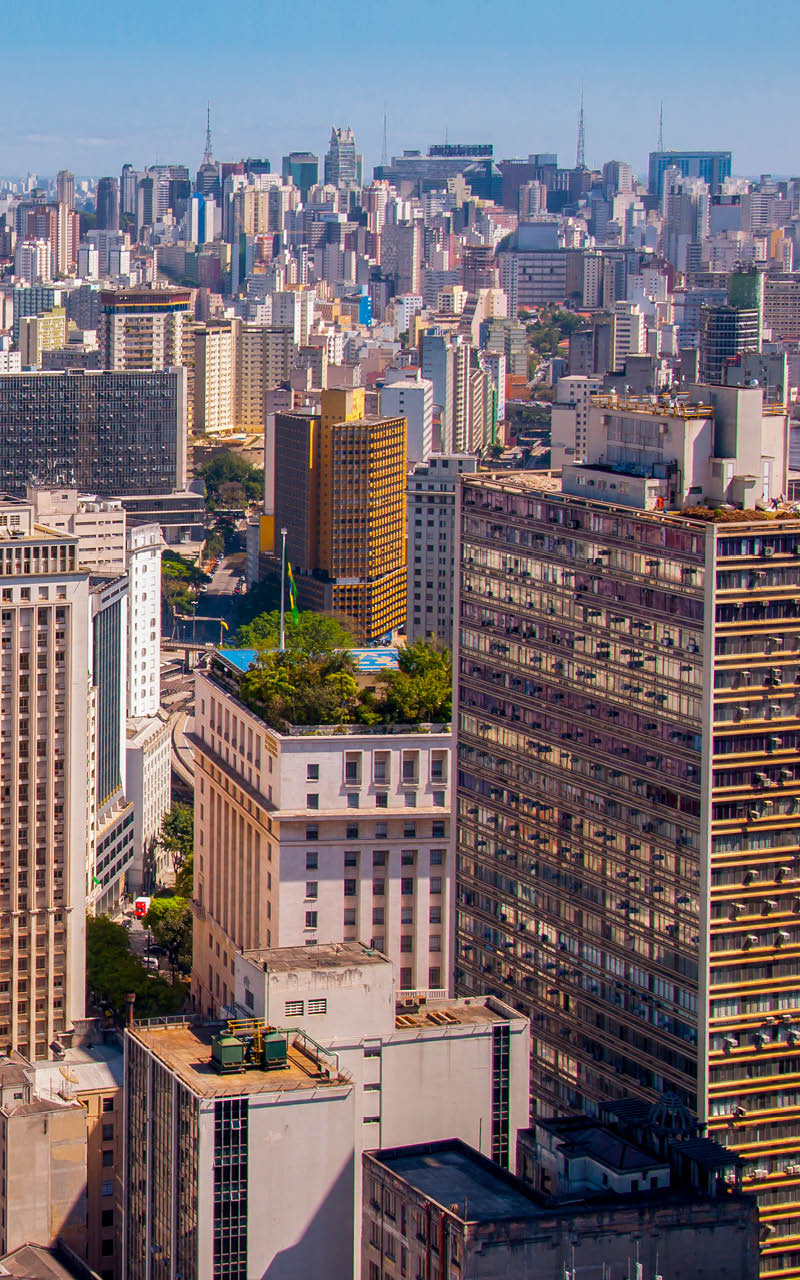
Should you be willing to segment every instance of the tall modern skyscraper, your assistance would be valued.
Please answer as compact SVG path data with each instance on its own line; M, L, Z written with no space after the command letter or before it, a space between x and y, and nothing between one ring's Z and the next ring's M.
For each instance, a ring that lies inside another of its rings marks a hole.
M112 176L100 177L97 185L96 208L96 227L101 230L119 230L120 222L120 206L119 189L117 179Z
M33 522L31 506L6 500L0 505L0 851L0 1045L5 1053L14 1048L33 1058L48 1057L52 1043L64 1040L84 1010L85 940L84 925L87 842L87 742L89 738L89 614L88 575L78 568L78 538L53 533Z
M210 102L207 108L207 124L203 160L197 172L196 179L196 191L205 197L210 196L219 202L221 193L220 172L219 163L213 159L211 128Z
M309 190L319 182L319 157L309 152L293 152L282 158L282 177L285 184L290 178L294 184L300 190L302 201L307 201Z
M333 126L331 132L329 148L324 160L324 182L336 186L360 186L362 182L363 158L357 153L354 133L350 125L340 128Z
M58 172L56 179L56 196L58 204L65 204L70 211L74 208L75 198L75 178L74 174L66 170L62 170Z
M800 928L798 924L800 804L798 681L800 520L790 511L765 512L786 488L785 410L763 403L761 388L697 387L684 399L597 396L590 414L586 462L564 465L562 479L534 475L465 477L462 483L458 679L458 990L501 992L532 1016L532 1088L540 1114L596 1112L608 1099L676 1094L745 1161L745 1185L761 1196L764 1275L796 1276L795 1211Z
M305 413L275 415L275 526L288 528L287 552L295 569L301 605L347 615L365 640L375 640L404 624L406 609L406 528L405 523L406 419L365 415L363 389L323 392L321 415Z
M657 151L650 153L649 160L648 187L651 194L661 197L665 171L671 167L677 167L683 176L703 178L712 192L716 193L724 179L731 176L732 156L731 151Z
M760 348L760 334L759 311L754 308L741 308L728 305L702 307L699 355L699 369L701 381L708 383L721 383L724 379L724 371L727 365L746 352L758 352Z

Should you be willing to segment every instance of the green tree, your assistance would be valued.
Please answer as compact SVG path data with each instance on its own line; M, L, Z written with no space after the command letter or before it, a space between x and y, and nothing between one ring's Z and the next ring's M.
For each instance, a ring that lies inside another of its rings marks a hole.
M191 908L186 898L178 895L173 896L153 898L143 924L152 932L154 940L163 950L170 961L174 977L176 968L185 974L190 974L192 961L192 940L193 920Z
M322 658L313 658L300 654L272 652L261 654L256 665L245 674L239 686L241 698L271 725L283 733L293 725L340 724L353 722L358 707L359 691L354 677L352 661L347 653L334 653Z
M194 816L192 806L185 803L175 802L162 820L159 836L161 844L170 853L176 874L184 867L193 853L194 827Z
M452 717L452 687L451 658L448 650L435 648L420 641L399 650L399 670L383 672L380 679L384 689L382 705L382 718L389 723L449 723Z
M212 510L221 505L240 505L237 503L231 504L229 500L232 490L222 488L233 484L239 487L243 501L258 501L263 495L264 473L238 454L228 449L221 449L211 458L196 468L196 474L205 481L207 506Z
M191 898L193 891L193 872L194 854L192 851L185 859L175 874L175 892L176 896L181 896L185 898Z
M353 646L354 640L350 632L332 615L310 611L301 611L296 625L288 611L285 620L285 637L287 651L312 657L322 657L338 649L346 649ZM278 647L280 635L280 613L278 609L261 614L239 628L235 641L241 647L271 650Z
M111 1013L121 1022L126 1015L126 996L131 993L135 994L135 1016L144 1017L175 1014L180 1011L186 999L187 989L183 982L170 982L150 972L131 951L128 933L124 926L116 923L105 916L91 917L87 918L86 943L86 977L88 997L94 1005Z

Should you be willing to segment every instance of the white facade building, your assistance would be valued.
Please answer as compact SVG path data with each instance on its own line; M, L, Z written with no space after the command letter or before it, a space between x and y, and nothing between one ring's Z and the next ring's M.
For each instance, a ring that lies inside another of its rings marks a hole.
M210 1280L223 1256L236 1277L269 1275L270 1280L305 1280L319 1274L349 1280L360 1275L361 1154L375 1147L457 1136L491 1155L493 1135L502 1129L513 1152L517 1130L528 1125L529 1027L527 1020L494 996L396 1007L392 967L385 957L353 944L259 952L241 959L241 1017L251 1005L265 1008L289 1047L285 1066L217 1074L210 1065L212 1029L181 1024L134 1028L126 1034L126 1187L123 1270L138 1280L157 1280L159 1254L166 1254L183 1273ZM238 1178L235 1215L214 1192L228 1176L219 1172L223 1152L243 1157L223 1161ZM179 1132L179 1119L195 1136L178 1146L159 1138L161 1121L170 1136ZM155 1188L148 1196L139 1185Z
M380 394L380 413L385 417L405 417L407 424L407 441L406 454L408 463L425 462L431 454L433 427L433 383L418 374L416 378L406 377L384 385Z
M198 1008L214 1014L232 1004L235 956L243 948L308 945L347 941L367 941L389 956L397 968L400 989L450 989L454 878L450 850L451 737L449 724L418 733L407 726L364 728L354 725L297 729L281 735L236 698L240 673L219 654L212 669L196 675L194 751L196 766L195 835L195 894L197 909L194 940L193 991Z
M158 840L161 823L171 804L171 726L164 713L152 717L132 719L127 722L126 751L126 789L128 798L134 807L134 845L133 862L129 871L129 888L135 891L149 891L157 883L164 883L165 875L171 869L169 856Z
M551 422L551 469L558 470L567 462L572 462L583 458L586 445L588 418L592 396L597 395L602 388L603 378L595 375L568 375L557 380L556 399L552 407Z
M645 351L645 322L643 312L637 304L627 300L621 300L614 303L614 329L613 368L617 371L623 371L627 356L641 354Z
M100 575L124 574L127 566L126 545L126 513L119 500L100 498L90 495L80 495L76 489L46 489L28 485L26 489L26 500L33 505L36 520L49 528L78 537L79 561L82 567Z
M163 542L159 524L149 524L132 528L127 535L127 562L130 588L128 655L128 713L130 717L155 716L160 704L160 621L161 599L161 555Z
M459 475L477 470L477 457L469 454L432 454L427 461L418 463L409 476L407 490L408 583L406 631L408 642L435 637L448 648L452 644L454 585L457 574L455 536L456 491Z

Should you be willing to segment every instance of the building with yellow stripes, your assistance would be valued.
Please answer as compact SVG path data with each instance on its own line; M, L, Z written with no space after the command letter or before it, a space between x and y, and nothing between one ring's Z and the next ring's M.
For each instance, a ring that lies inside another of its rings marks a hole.
M786 484L779 439L786 420L764 407L763 432L757 435L761 391L735 403L750 423L742 448L754 448L756 465L743 465L725 405L707 403L698 419L687 404L652 403L646 410L597 401L589 434L606 426L605 456L554 476L465 476L461 492L461 570L458 606L458 856L456 988L463 994L495 989L524 1009L533 1022L532 1089L538 1114L598 1113L609 1099L677 1095L744 1163L744 1186L759 1195L763 1276L800 1278L800 517L771 499L767 486ZM643 459L674 434L695 439L694 470L675 472L667 455L651 470ZM664 510L638 510L631 495L649 485L663 486ZM613 443L639 450L640 464L608 465ZM745 510L719 499L719 484L751 494ZM576 492L589 479L620 496L604 502ZM697 444L718 451L703 470ZM683 492L696 492L699 507L683 507Z
M406 419L364 415L364 389L323 391L321 414L305 411L275 415L275 529L287 528L287 555L295 571L300 607L324 609L351 618L359 639L377 639L404 624L406 611L405 457L406 447Z

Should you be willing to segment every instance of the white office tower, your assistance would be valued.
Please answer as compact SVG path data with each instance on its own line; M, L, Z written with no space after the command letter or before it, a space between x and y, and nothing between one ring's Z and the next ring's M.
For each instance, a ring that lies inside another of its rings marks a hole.
M417 377L407 376L388 383L382 389L380 395L380 414L385 417L405 417L407 424L407 443L406 454L408 463L425 462L430 456L432 449L433 417L433 382L422 378L417 370Z
M393 969L386 957L357 943L248 952L236 955L236 1012L239 1023L203 1025L199 1020L135 1026L125 1036L125 1177L123 1274L141 1280L183 1276L202 1280L271 1277L282 1280L353 1280L360 1275L361 1155L367 1149L460 1136L506 1169L514 1156L517 1131L528 1125L530 1036L528 1020L496 996L397 1004ZM384 1269L385 1277L402 1275L399 1239L395 1267Z
M562 377L557 381L556 400L552 406L551 421L551 468L558 471L565 463L583 460L586 445L588 417L592 398L601 392L603 377L581 374Z
M126 791L134 812L133 858L128 872L128 888L134 892L150 892L158 884L163 884L171 868L170 854L163 848L159 838L162 821L171 804L171 725L165 711L153 716L129 719L126 728Z
M85 867L87 820L87 768L89 636L88 576L78 568L78 543L76 538L54 533L34 523L30 505L6 499L0 505L0 957L0 1049L17 1049L29 1057L47 1057L53 1042L66 1040L75 1020L83 1017L85 994Z
M448 648L452 642L456 545L455 532L456 492L460 475L477 471L477 456L467 454L432 454L427 461L418 463L410 473L407 486L408 587L406 632L408 641L435 639Z
M130 594L128 652L127 713L130 717L155 716L160 706L160 631L162 535L158 524L148 524L130 529L127 534L127 562Z

